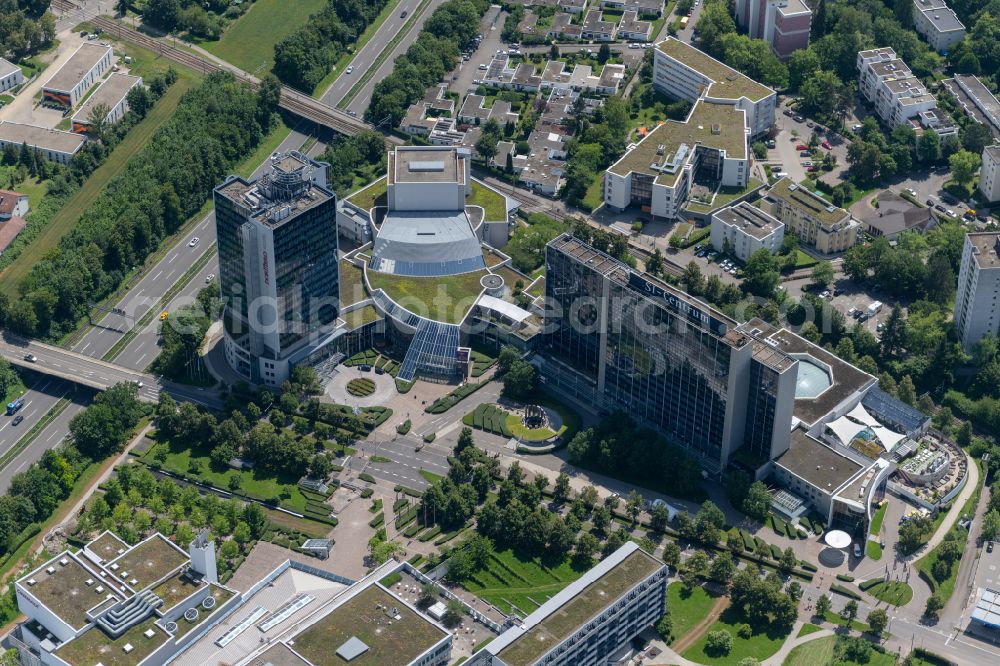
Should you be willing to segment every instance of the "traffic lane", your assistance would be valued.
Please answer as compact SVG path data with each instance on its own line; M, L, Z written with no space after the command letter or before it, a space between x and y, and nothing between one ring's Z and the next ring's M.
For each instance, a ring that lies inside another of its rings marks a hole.
M61 443L69 432L69 424L73 417L79 413L89 404L93 394L89 391L77 391L72 401L55 419L45 426L31 444L18 454L5 466L0 471L0 493L4 493L9 489L11 480L16 474L24 472L28 465L40 459L45 451L55 447Z
M136 335L114 359L114 364L144 372L159 354L160 342L159 332L161 323L158 316L154 318ZM218 258L214 255L205 266L185 284L181 291L164 307L167 312L175 312L178 308L196 303L198 292L208 285L208 277L218 278Z
M364 47L354 55L347 66L354 68L349 75L345 69L327 89L321 97L321 101L334 108L372 65L377 57L401 30L407 21L411 19L422 0L401 0L394 10ZM424 13L427 17L433 10L429 5ZM419 31L419 27L415 25L411 31ZM401 15L406 11L406 17ZM414 21L421 21L419 17Z
M146 275L113 306L126 312L130 319L110 313L101 318L71 349L95 357L104 357L132 325L152 308L156 307L165 294L208 249L216 240L214 211L207 215L191 230L148 271ZM294 129L279 146L278 151L285 151L301 147L309 135ZM253 177L260 177L267 165L267 160L255 170ZM190 247L190 242L196 237L200 240L194 247Z
M417 22L395 47L376 71L375 75L363 86L355 97L347 106L347 110L352 111L359 117L363 115L369 104L374 88L377 83L391 74L394 68L396 58L407 50L421 32L423 23L444 0L431 0L423 14L418 18ZM488 15L494 10L489 10Z
M6 454L34 423L51 409L73 387L70 382L45 375L36 379L22 397L23 405L17 414L23 416L23 421L17 426L12 425L13 415L0 417L0 455Z
M496 53L501 47L502 24L506 17L506 12L501 12L495 24L485 22L480 26L483 37L478 48L471 54L468 62L460 60L458 65L451 75L449 86L450 91L463 95L468 91L477 89L477 85L474 81L483 77L487 72L479 67L484 65L488 67Z

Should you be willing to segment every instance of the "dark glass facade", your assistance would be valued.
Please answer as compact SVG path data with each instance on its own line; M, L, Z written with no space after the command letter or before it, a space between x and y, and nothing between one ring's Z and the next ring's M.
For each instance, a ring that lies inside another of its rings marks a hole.
M249 211L216 190L214 194L215 216L217 235L217 249L219 261L219 280L221 295L228 305L239 313L244 320L247 316L247 290L244 266L244 257L241 227L246 223Z
M547 352L589 378L596 382L602 350L599 309L604 290L604 277L586 265L562 252L547 248L546 257L546 300L549 305L545 318L545 345Z
M770 460L773 434L774 434L779 374L773 369L754 359L750 365L750 376L747 397L746 425L744 431L744 446L755 459L763 461Z

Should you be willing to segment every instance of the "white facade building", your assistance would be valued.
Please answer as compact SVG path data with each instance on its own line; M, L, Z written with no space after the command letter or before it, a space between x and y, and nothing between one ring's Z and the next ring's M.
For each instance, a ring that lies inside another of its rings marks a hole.
M129 110L127 96L132 89L142 84L142 77L119 73L114 73L105 80L76 112L72 118L72 127L74 132L85 133L91 129L91 116L95 108L102 105L109 109L103 120L106 125L116 124L125 114Z
M703 97L710 103L731 105L746 112L747 124L753 137L763 135L775 122L776 94L774 90L755 81L697 49L673 37L669 37L657 44L654 53L654 66L653 83L655 88L671 97L685 99L693 103Z
M699 172L726 187L747 187L751 162L748 144L749 131L744 110L732 105L710 103L703 99L695 103L686 121L680 122L669 120L654 129L605 172L603 183L604 204L620 212L631 205L637 205L655 216L670 219L676 218L688 200L691 186Z
M43 86L43 101L47 103L65 108L75 107L87 92L113 64L114 57L112 47L88 42L81 45L70 58Z
M21 150L22 143L38 151L46 159L63 164L67 164L86 142L86 138L78 134L47 128L24 124L8 122L0 122L0 151L10 145L17 150Z
M773 216L746 202L741 202L733 206L716 211L711 218L711 245L718 251L728 248L733 255L744 262L757 251L763 249L773 254L780 249L784 235L784 224Z
M941 53L948 53L952 47L963 39L966 32L964 24L960 21L953 10L948 7L944 0L913 0L913 18L915 30L926 39L932 48Z
M982 164L980 172L979 185L979 190L989 203L1000 200L1000 145L994 145L985 147L982 154Z
M856 65L860 73L859 90L867 101L873 105L877 115L886 126L893 128L906 123L934 131L940 136L957 135L957 128L937 107L935 96L928 91L919 78L915 77L907 65L897 57L893 49L886 47L858 52Z
M21 84L25 81L21 68L3 58L0 58L0 93L5 92Z
M958 286L954 311L954 322L959 340L967 351L971 351L977 341L987 334L1000 332L1000 312L997 299L1000 293L1000 234L993 232L967 234L965 238L961 265L958 278Z

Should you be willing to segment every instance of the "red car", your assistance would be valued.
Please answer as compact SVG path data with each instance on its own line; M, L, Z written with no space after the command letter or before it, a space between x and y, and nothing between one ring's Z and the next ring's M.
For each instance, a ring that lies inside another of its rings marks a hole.
M796 146L796 150L801 151L807 151L809 150L809 146L805 144L799 144Z
M818 167L814 166L811 166L807 168L808 173L809 172L814 172L818 171Z
M832 144L827 140L823 140L821 144L824 148L828 150L832 150Z

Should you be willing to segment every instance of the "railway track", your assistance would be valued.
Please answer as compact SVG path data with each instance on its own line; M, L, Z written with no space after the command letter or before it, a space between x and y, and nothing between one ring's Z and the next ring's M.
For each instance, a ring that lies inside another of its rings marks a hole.
M81 8L76 5L68 0L51 0L51 7L61 12L75 11Z
M172 46L165 42L127 27L107 17L100 16L91 20L94 25L122 40L141 46L170 60L207 74L222 71L230 72L254 88L259 84L258 80L236 67L223 65L183 49ZM279 106L284 110L348 136L352 136L365 129L374 129L371 125L350 116L287 86L282 86ZM66 0L54 0L53 5L59 4L72 5ZM393 137L387 137L386 141L393 145L399 142Z

